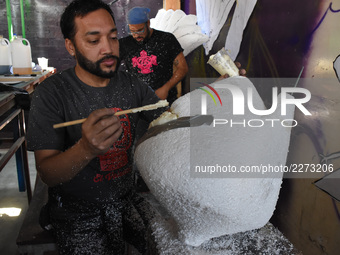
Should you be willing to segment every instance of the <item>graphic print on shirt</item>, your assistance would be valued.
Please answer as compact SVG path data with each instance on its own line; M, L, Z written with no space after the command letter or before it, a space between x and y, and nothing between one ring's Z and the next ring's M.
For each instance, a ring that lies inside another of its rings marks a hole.
M120 115L120 120L123 130L122 134L119 140L117 140L109 150L103 155L98 155L100 162L101 172L108 172L110 173L97 174L94 179L94 183L95 182L103 181L105 177L105 179L110 180L115 179L126 174L131 171L130 167L121 172L116 171L127 165L129 160L128 155L128 151L132 144L131 124L129 119L127 115ZM123 109L117 108L112 108L117 112Z
M140 57L133 57L132 59L132 63L133 67L138 67L140 70L137 72L144 74L148 74L154 71L152 69L153 65L157 66L157 56L154 55L148 56L147 52L144 50L143 49L140 53Z

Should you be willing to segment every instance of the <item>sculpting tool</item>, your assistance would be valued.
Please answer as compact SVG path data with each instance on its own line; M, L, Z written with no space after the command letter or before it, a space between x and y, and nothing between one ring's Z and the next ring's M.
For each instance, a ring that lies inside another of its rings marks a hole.
M157 104L146 105L141 107L125 110L119 111L114 114L115 116L124 115L122 114L136 113L142 111L154 110L155 109L168 106L170 104L166 101L168 100L161 100L156 103ZM77 120L65 122L53 125L53 128L58 128L65 127L73 125L80 124L86 121L87 118L82 118L84 119L79 119Z

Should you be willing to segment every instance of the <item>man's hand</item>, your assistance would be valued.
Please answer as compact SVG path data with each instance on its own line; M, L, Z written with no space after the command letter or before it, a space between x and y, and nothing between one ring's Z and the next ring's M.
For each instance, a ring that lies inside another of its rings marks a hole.
M155 91L156 95L162 100L163 100L167 99L169 91L165 86L164 86L160 88Z
M239 71L239 75L242 76L246 76L246 70L241 68L241 63L237 62L235 62L235 65L238 67Z
M105 108L92 112L82 126L82 137L79 142L83 145L85 150L91 155L95 156L106 153L111 146L112 146L114 142L118 140L122 132L122 127L119 118L116 116L114 116L115 113L113 109Z
M78 173L95 157L106 152L120 136L122 132L122 127L120 122L113 109L104 108L92 112L87 119L82 125L82 138L73 146L65 151L53 150L35 150L36 166L42 180L50 187L69 181Z

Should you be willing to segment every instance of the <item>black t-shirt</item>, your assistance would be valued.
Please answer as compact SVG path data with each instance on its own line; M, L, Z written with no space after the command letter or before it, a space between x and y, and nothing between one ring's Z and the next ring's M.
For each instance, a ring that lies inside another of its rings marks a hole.
M53 124L85 118L94 110L102 108L113 108L117 111L139 107L144 105L156 103L159 99L149 87L143 84L136 78L124 72L117 72L106 87L90 87L78 79L73 68L51 76L38 86L33 95L27 132L27 142L29 150L43 150L50 149L64 151L74 145L81 137L81 124L57 129L53 129ZM61 195L66 195L94 202L108 202L124 195L132 188L132 148L134 140L136 124L140 116L150 121L157 117L165 108L154 111L148 111L120 116L123 129L123 133L106 154L95 158L70 181L52 188Z
M152 36L144 41L146 42L139 43L131 36L126 37L119 40L120 46L120 56L125 64L127 71L137 76L141 80L155 90L163 86L173 75L173 62L177 55L183 51L181 46L173 34L156 30L153 30ZM170 90L168 100L171 104L176 98L177 92L175 87Z

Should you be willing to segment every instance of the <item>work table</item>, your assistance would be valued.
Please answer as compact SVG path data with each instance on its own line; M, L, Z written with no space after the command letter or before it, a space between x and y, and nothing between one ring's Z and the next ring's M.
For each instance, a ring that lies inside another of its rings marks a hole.
M26 191L27 193L28 202L30 202L32 197L32 193L30 180L25 137L26 132L25 117L25 110L18 105L16 99L15 91L2 91L0 94L0 141L1 148L6 150L7 152L0 157L0 172L15 153L16 160L19 191L22 192ZM20 76L8 76L0 75L0 83L7 85L11 90L11 87L19 89L26 90L28 94L32 94L36 86L48 77L55 73L55 69L50 69L39 74ZM8 125L11 124L12 128Z

